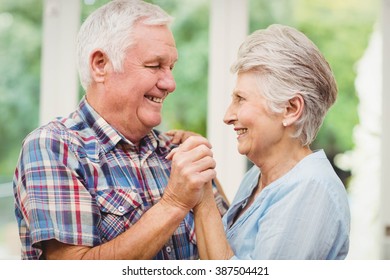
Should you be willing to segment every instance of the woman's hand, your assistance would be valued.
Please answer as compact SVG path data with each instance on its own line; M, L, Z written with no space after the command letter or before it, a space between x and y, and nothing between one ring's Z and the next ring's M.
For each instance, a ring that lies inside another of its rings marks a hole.
M181 144L187 139L192 136L202 136L199 134L191 131L179 130L170 130L165 133L165 134L172 137L172 143L175 144Z

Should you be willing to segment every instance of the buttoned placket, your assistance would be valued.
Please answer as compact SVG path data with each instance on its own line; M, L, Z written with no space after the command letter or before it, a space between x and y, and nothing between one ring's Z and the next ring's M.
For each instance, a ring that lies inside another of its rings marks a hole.
M174 260L175 258L175 254L173 248L174 248L172 240L172 238L170 238L166 244L165 243L164 249L166 253L165 255L167 256L169 260Z

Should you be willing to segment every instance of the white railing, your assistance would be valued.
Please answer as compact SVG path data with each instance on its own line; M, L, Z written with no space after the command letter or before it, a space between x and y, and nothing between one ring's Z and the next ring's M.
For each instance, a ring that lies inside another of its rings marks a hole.
M13 182L8 182L6 183L1 183L0 186L0 198L9 197L9 196L13 196L12 183Z

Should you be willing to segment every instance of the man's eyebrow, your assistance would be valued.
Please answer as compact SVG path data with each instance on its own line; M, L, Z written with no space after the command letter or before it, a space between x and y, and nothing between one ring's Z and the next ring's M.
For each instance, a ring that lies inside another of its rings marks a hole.
M164 60L163 57L159 56L152 56L154 57L149 57L144 60L145 63L148 63L157 62L155 61L160 62Z
M169 58L164 56L156 55L156 56L149 58L145 59L144 63L161 62L163 62L164 63L169 61ZM179 59L174 59L176 60L172 61L172 64L175 64L178 60Z

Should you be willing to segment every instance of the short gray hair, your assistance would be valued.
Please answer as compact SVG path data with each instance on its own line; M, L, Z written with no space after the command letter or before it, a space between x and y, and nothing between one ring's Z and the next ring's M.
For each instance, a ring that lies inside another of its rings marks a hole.
M123 62L126 50L132 45L132 31L134 24L140 21L147 25L169 25L172 21L172 17L158 6L139 0L113 0L93 12L85 21L80 28L77 40L76 58L81 84L86 91L91 82L91 75L89 65L90 56L94 50L99 49L105 52L111 61L115 72L120 72L123 68Z
M257 73L259 89L267 100L270 110L274 112L280 112L289 100L299 93L303 97L305 105L303 113L296 125L296 130L293 136L301 140L302 145L308 145L313 142L322 124L326 113L335 101L337 94L337 85L330 66L315 44L302 33L294 28L278 24L274 24L265 29L256 31L247 37L240 47L237 59L231 69L233 73L252 71Z

